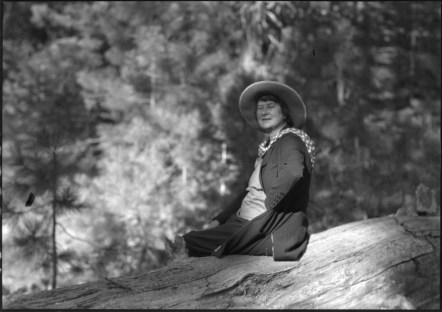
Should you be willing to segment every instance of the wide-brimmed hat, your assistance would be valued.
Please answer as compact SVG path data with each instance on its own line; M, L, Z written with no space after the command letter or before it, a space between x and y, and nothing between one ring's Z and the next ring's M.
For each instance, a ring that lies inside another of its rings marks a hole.
M300 128L304 125L306 118L306 107L300 95L292 88L285 84L274 81L260 81L252 84L245 89L242 93L239 100L239 108L246 121L254 128L261 131L261 129L255 117L255 112L258 99L262 96L267 95L272 95L277 97L284 101L288 108L291 119L293 122L295 128Z

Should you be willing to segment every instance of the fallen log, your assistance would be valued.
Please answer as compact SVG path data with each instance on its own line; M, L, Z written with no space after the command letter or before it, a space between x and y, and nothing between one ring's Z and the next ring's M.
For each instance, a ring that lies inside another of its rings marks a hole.
M428 217L388 216L349 223L312 235L306 253L299 262L276 262L270 257L232 255L219 259L212 257L183 259L167 266L141 275L115 278L26 295L9 296L4 301L3 308L74 309L102 308L127 309L165 308L196 309L258 308L287 309L440 309L440 216Z

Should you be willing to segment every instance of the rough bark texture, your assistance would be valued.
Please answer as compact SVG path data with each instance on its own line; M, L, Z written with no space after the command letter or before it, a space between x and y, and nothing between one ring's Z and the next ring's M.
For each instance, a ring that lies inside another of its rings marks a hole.
M440 217L405 217L389 216L350 223L312 235L307 251L299 262L274 262L271 257L264 257L233 255L218 259L214 257L198 258L189 258L175 262L166 267L140 275L115 278L27 295L6 298L3 308L77 309L92 308L142 309L151 308L225 309L232 308L313 309L440 309Z

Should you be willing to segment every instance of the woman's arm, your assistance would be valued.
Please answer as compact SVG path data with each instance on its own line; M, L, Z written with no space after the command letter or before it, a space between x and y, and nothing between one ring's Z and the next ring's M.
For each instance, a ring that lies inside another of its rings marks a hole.
M295 135L288 134L281 138L279 144L274 148L278 149L274 151L277 158L277 173L270 178L270 181L266 181L269 186L266 192L265 207L269 210L273 209L285 196L295 183L299 181L303 177L305 148L304 144L300 138Z

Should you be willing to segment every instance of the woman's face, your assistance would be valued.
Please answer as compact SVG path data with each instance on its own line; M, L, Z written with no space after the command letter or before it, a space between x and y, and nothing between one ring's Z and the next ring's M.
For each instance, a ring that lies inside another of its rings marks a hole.
M281 107L279 104L272 101L258 101L257 106L256 117L259 125L265 132L269 133L278 128L284 124L285 120Z

